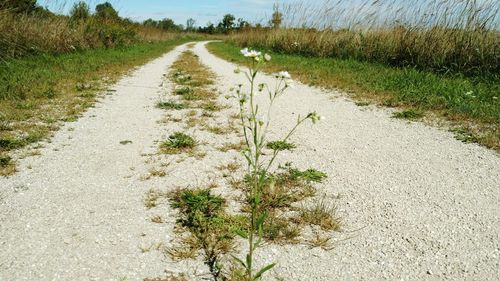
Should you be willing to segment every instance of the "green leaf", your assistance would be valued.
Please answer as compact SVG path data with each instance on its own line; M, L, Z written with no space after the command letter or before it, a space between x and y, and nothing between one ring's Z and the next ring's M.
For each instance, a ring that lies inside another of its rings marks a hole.
M255 275L253 279L253 281L257 281L261 278L262 274L273 268L276 264L277 263L273 263L271 264L270 264L264 267L258 272Z
M236 229L235 232L237 235L245 239L248 239L248 233L244 230L240 229Z
M233 255L231 256L237 261L246 269L247 267L247 265L239 258Z
M248 253L246 256L247 266L247 268L251 268L252 263L252 259Z
M265 212L258 217L256 221L256 227L257 229L262 228L264 222L267 217L268 214L266 210Z

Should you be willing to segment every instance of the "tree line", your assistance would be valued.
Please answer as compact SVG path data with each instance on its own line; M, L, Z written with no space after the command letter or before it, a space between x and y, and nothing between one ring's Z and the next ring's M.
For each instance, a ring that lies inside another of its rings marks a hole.
M95 11L93 14L89 5L84 1L79 1L73 5L69 13L70 19L79 21L88 19L94 17L101 20L121 22L136 24L140 24L144 26L157 28L162 30L174 32L179 32L183 31L204 33L211 34L223 34L231 31L254 27L259 28L264 27L260 24L253 25L242 18L237 18L231 14L227 14L216 24L210 22L205 26L196 26L196 21L190 17L187 21L185 25L181 24L177 24L174 20L167 18L156 20L150 18L144 21L139 23L127 18L122 18L112 4L108 2L95 5ZM0 0L0 10L8 10L15 13L34 14L42 16L57 16L46 8L37 4L37 0ZM282 21L282 15L276 8L268 25L275 28L280 26Z

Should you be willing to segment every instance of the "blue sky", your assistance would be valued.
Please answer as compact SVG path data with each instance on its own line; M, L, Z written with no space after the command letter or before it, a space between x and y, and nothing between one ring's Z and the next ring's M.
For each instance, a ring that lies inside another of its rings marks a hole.
M267 21L272 12L273 4L276 0L108 0L119 12L121 16L130 18L140 21L150 18L156 19L171 18L179 24L184 24L188 18L193 18L197 21L197 25L205 25L209 22L218 23L225 13L230 13L236 16L236 18L242 18L254 22L262 22ZM66 13L76 0L38 0L39 4L47 6L53 11L62 13ZM87 0L91 7L95 7L96 4L104 2L106 0Z

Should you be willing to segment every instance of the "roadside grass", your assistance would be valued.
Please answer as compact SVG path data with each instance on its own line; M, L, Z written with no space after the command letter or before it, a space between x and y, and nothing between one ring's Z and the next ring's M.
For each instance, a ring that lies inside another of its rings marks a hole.
M436 117L440 120L446 120L452 128L458 127L472 135L477 142L500 153L500 77L483 78L479 77L468 77L458 74L441 75L409 68L398 68L370 62L362 62L350 59L321 58L296 55L288 55L269 52L274 58L264 66L266 72L275 72L287 69L295 78L304 83L323 87L340 89L348 93L363 105L368 102L380 105L400 108L404 110L411 110L422 113L423 116ZM211 42L206 46L212 53L224 59L240 64L245 62L245 58L240 54L238 46L223 42Z
M421 112L411 109L407 110L406 110L395 112L392 115L393 118L404 119L417 119L423 117L423 115Z
M107 84L112 82L135 66L139 65L168 51L180 44L192 40L186 37L168 41L152 43L141 43L122 48L106 49L95 49L59 55L42 55L18 59L13 59L0 62L0 118L0 157L7 157L10 151L17 149L46 138L59 127L61 121L75 121L82 112L94 104L97 94L105 90ZM10 166L0 166L0 174L5 175L10 174L16 170Z

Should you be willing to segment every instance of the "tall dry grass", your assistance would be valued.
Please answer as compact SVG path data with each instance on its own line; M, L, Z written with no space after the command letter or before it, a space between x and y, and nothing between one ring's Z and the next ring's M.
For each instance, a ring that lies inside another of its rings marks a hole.
M350 58L398 66L408 66L435 71L440 73L457 72L473 75L494 74L500 73L500 1L488 0L443 0L439 1L423 0L402 1L398 0L352 1L344 0L326 1L316 5L305 2L296 2L279 8L283 16L282 28L251 28L232 34L231 40L243 46L252 46L269 49L283 53L325 57Z
M101 47L119 47L142 41L161 41L174 38L179 35L161 30L123 21L103 21L91 16L88 20L74 21L65 16L41 14L14 14L9 11L0 11L0 59L22 57L27 55L43 53L56 54Z

